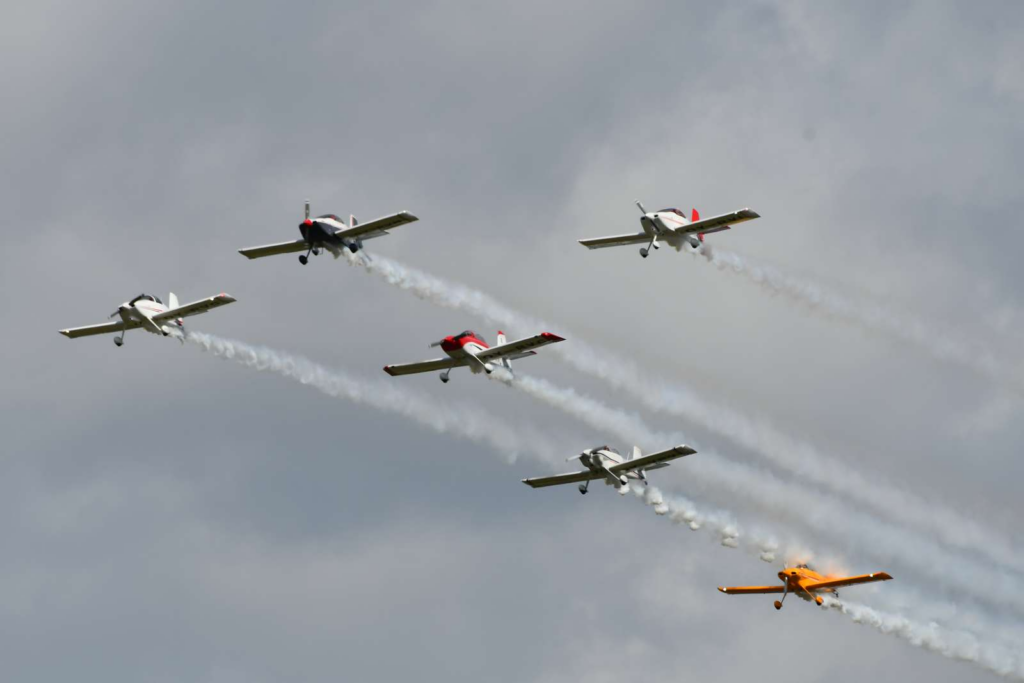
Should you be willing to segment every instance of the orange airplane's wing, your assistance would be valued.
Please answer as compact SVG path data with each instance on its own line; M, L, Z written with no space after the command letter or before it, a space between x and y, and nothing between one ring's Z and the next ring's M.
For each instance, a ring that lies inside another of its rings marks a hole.
M719 587L718 591L728 594L757 594L784 593L784 588L781 584L774 586L758 586L736 587Z
M863 575L826 580L814 583L809 583L803 585L807 590L815 590L829 588L834 588L851 585L889 580L893 578L888 573L882 572Z

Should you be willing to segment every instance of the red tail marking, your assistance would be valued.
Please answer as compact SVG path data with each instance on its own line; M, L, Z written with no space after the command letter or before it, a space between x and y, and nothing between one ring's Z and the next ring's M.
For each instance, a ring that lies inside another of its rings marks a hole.
M692 217L691 222L696 222L700 220L698 211L694 208L692 211Z

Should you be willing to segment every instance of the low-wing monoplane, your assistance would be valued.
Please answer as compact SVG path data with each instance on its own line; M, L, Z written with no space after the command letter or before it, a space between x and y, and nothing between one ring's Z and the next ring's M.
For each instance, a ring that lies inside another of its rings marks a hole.
M883 572L854 576L843 577L825 576L813 570L806 564L798 564L791 567L786 567L777 574L783 585L767 586L719 587L718 590L727 594L783 594L782 599L774 602L775 609L781 609L786 596L792 591L802 599L815 602L819 606L824 603L823 593L838 599L838 587L889 580L894 578L887 573Z
M112 322L60 330L61 334L71 338L101 334L120 332L120 336L113 338L118 348L124 344L124 333L128 330L138 328L163 336L174 336L183 342L185 337L184 318L203 313L207 311L237 301L232 296L222 293L218 295L179 306L176 295L172 291L168 298L168 304L164 304L157 296L142 294L122 304L109 317L119 319Z
M305 203L305 220L297 226L303 238L298 240L240 249L240 253L251 259L280 254L292 253L305 251L299 258L300 263L307 264L309 255L318 255L323 249L338 257L345 248L355 253L363 248L363 241L385 235L391 230L405 224L417 221L417 217L405 211L360 223L352 215L347 225L344 220L333 214L325 214L314 218L310 218L310 205L308 199Z
M639 447L634 446L631 456L627 459L614 449L606 445L585 450L578 455L571 457L566 461L579 460L587 469L553 476L523 479L522 482L534 488L582 482L578 488L581 494L586 494L591 480L603 479L606 485L616 486L620 493L626 493L630 479L647 481L646 471L669 467L669 461L696 453L694 449L685 445L679 445L663 451L644 456Z
M659 249L658 241L662 240L680 251L684 245L688 244L696 250L704 240L705 235L730 229L732 225L761 217L757 213L747 208L734 212L700 220L697 210L693 209L689 220L683 212L676 208L668 208L649 213L638 200L636 204L643 214L639 221L644 232L578 240L582 244L591 249L647 243L646 247L640 248L640 255L645 258L649 255L651 248Z
M475 374L482 372L489 374L498 369L502 369L511 374L512 370L511 361L535 355L534 349L553 343L564 341L562 337L546 332L528 338L507 342L504 332L498 331L496 347L489 347L482 337L470 329L429 344L431 348L439 346L449 357L414 363L384 366L384 371L390 375L397 376L443 370L440 376L441 382L448 383L451 368L468 367Z

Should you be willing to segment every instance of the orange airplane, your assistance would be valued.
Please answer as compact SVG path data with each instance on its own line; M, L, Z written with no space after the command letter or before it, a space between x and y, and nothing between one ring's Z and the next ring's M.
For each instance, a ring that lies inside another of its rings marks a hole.
M799 564L793 567L787 567L777 575L784 585L774 586L720 587L717 590L727 594L760 594L783 593L783 598L774 602L775 609L781 609L786 596L791 591L808 601L813 601L819 606L823 604L823 597L818 593L826 593L838 598L837 587L880 581L890 580L894 578L884 572L848 577L826 577L809 568L808 564Z

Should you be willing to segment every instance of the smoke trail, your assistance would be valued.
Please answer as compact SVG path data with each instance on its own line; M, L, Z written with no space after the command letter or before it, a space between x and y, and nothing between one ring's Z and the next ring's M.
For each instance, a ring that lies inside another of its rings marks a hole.
M930 327L922 321L872 302L850 298L804 279L785 273L774 267L756 262L735 252L705 245L701 250L689 250L697 258L702 258L722 271L735 273L773 294L781 295L819 314L854 325L870 332L877 332L901 342L911 343L928 352L933 358L966 366L1002 383L1011 380L1005 368L983 344L950 337L948 332ZM1014 385L1020 391L1019 377L1013 377Z
M331 397L342 398L388 412L399 414L440 433L453 433L488 446L505 455L510 464L523 454L530 454L550 462L561 461L563 453L552 449L554 441L532 426L512 428L504 421L472 405L453 406L424 395L382 380L361 379L340 370L327 368L301 357L237 341L197 332L189 332L186 340L215 355L234 361L246 367L275 373L313 387Z
M550 351L581 372L594 376L629 394L649 409L681 416L765 456L774 463L820 486L870 507L886 517L895 516L904 524L935 535L946 545L969 551L1024 572L1024 554L1008 545L1006 540L956 511L925 500L905 490L873 478L869 481L852 468L819 452L814 446L788 436L764 420L753 420L727 407L706 401L685 385L670 384L646 374L630 360L589 344L559 328L571 343L552 346ZM432 276L378 255L372 262L351 255L347 262L362 267L393 285L440 306L463 311L496 324L527 330L548 329L545 323L508 307L482 292Z
M804 525L830 537L838 533L847 539L856 539L866 552L889 561L896 559L937 583L984 600L997 607L1011 606L1024 613L1024 596L1018 590L1019 580L969 558L956 557L927 539L912 535L828 497L781 481L764 472L729 460L711 451L699 449L699 460L686 468L686 479L708 483L764 510L785 515L791 522ZM661 447L684 442L682 434L658 433L650 429L639 417L622 412L571 389L557 387L547 381L519 375L512 386L598 429L613 433L624 442L639 439Z
M1000 646L978 640L973 634L945 629L934 622L928 623L915 622L903 616L879 611L865 605L843 601L828 597L824 605L849 617L856 623L866 624L885 634L897 636L913 645L942 655L949 658L970 663L1003 677L1016 680L1024 680L1024 661L1019 653Z

